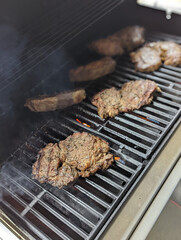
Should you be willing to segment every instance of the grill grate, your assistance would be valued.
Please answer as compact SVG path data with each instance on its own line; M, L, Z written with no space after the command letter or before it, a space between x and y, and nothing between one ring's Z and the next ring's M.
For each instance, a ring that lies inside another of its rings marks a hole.
M55 119L51 120L34 134L31 138L12 155L2 168L0 176L1 200L0 205L3 211L34 239L94 239L115 209L119 205L127 198L130 193L130 188L145 170L145 164L150 163L154 160L153 156L160 143L176 121L180 115L181 97L181 80L180 76L181 68L177 67L163 66L159 70L149 74L135 72L132 64L127 56L117 58L118 65L116 71L110 75L93 83L87 90L87 99L78 105L74 106L67 110L59 112L59 116ZM120 161L114 163L110 168L105 171L99 171L95 175L85 179L80 178L73 184L60 190L47 184L41 184L31 179L31 168L36 159L36 155L40 149L50 142L56 142L64 139L69 135L77 131L87 131L100 137L109 142L113 154L120 157ZM113 86L117 87L121 87L123 83L133 79L138 79L141 77L150 79L156 81L162 89L162 93L158 93L151 104L133 112L129 113L121 113L113 119L102 120L97 114L96 108L90 102L92 95L104 88ZM159 38L165 40L172 39L179 42L180 38L159 33ZM148 36L148 40L157 39L157 33ZM91 126L89 127L76 121L76 118Z

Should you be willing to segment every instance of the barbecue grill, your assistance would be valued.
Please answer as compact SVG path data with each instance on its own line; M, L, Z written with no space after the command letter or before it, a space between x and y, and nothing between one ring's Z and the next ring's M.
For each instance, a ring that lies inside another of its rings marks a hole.
M127 54L115 58L117 65L116 69L113 73L95 81L81 84L68 82L68 70L73 67L98 58L87 50L87 44L91 41L121 28L134 23L143 25L146 29L146 41L172 40L181 45L181 38L178 31L171 28L167 29L161 12L138 7L134 1L89 1L83 2L78 0L74 1L69 1L64 2L54 1L50 3L46 1L40 1L34 5L30 3L31 15L25 14L15 23L13 22L18 16L10 11L10 5L6 4L2 7L9 13L7 20L1 13L3 24L2 31L8 34L1 37L0 42L12 35L12 49L2 57L2 66L8 66L8 72L1 71L1 124L2 128L1 141L2 150L1 154L2 164L0 174L0 207L3 212L22 232L24 238L41 239L98 239L117 212L124 206L151 166L156 160L162 149L180 123L181 103L181 67L163 66L152 73L145 73L135 72L134 67ZM61 189L56 188L48 184L41 184L31 178L32 165L36 160L37 152L49 142L54 143L64 139L76 131L85 131L100 137L109 142L112 154L121 159L104 171L98 171L95 175L85 179L80 178L75 182ZM99 91L108 87L114 87L119 88L126 82L140 78L154 80L160 87L163 92L157 93L152 103L130 113L121 113L116 117L104 120L99 117L95 106L91 104L91 97ZM75 88L80 86L86 87L87 97L82 103L65 109L51 113L32 113L22 107L26 98L45 93L49 94ZM143 18L149 13L156 14L151 26L149 22L151 16L147 17L145 23ZM167 23L168 27L181 17L175 15L172 23ZM125 15L125 11L130 8L130 20ZM163 23L155 24L159 18L163 19ZM106 28L102 27L111 21L111 25ZM20 25L22 19L26 20L26 24ZM28 8L22 4L24 13ZM72 15L71 9L75 10ZM120 22L124 20L124 25Z

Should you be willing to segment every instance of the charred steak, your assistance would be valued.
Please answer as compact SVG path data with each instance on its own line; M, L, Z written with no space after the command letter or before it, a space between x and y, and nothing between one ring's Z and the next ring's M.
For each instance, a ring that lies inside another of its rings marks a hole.
M86 132L78 132L68 137L64 140L54 144L50 143L44 148L40 150L38 154L37 161L33 164L32 171L33 177L41 183L47 182L59 188L67 185L68 183L73 181L80 176L83 177L87 177L94 173L100 169L106 169L112 164L113 160L113 155L109 153L109 144L105 141L97 137Z
M96 61L92 62L84 66L79 66L79 67L75 69L71 69L69 73L70 81L75 82L79 82L91 80L94 80L98 78L108 74L114 71L116 66L116 62L110 57L106 57Z
M28 107L31 111L38 112L43 112L52 111L65 108L74 104L78 104L79 103L86 98L86 94L84 89L78 89L80 90L70 91L71 92L60 93L56 95L52 96L43 95L36 98L27 99L27 100L24 106Z
M101 55L108 56L122 55L124 53L124 49L128 51L131 51L139 46L145 42L144 35L144 28L143 28L139 26L131 26L123 29L111 35L106 38L96 40L92 42L89 46L90 50L92 50L96 52Z
M146 44L135 52L133 52L130 54L132 62L135 64L135 68L137 71L144 72L150 72L155 70L159 68L162 64L162 62L166 65L176 66L180 64L181 64L181 47L180 45L173 42L165 41L166 42L163 41L159 42L154 42Z
M131 81L127 83L124 84L120 90L115 89L114 87L112 88L107 89L103 90L95 95L92 100L92 104L96 106L98 109L98 113L101 118L112 117L116 116L120 112L126 112L138 109L142 106L148 104L152 101L153 97L153 93L156 91L161 91L160 89L154 81L148 80L138 80L134 81Z

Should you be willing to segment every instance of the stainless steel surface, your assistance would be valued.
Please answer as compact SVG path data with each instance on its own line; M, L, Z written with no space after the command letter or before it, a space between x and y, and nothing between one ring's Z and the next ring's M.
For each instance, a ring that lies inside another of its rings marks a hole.
M142 240L146 239L147 236L158 218L165 206L173 192L179 182L181 178L181 158L180 158L169 175L158 193L139 223L132 235L131 234L130 240ZM176 239L173 234L173 239ZM165 219L165 221L170 221L167 219Z
M18 240L18 238L7 228L6 227L1 221L0 223L0 240L8 240L6 239L11 240Z
M13 223L0 209L0 239L2 238L4 240L15 240L19 239L24 240L28 240L31 239L27 237L28 233L22 232L16 225L16 223Z
M181 188L181 182L180 182L169 199L160 215L156 221L153 227L149 233L146 239L147 240L153 240L157 239L162 240L169 239L180 240L181 232L180 224L181 220L181 206L180 202ZM178 203L175 200L175 196L179 196ZM179 174L180 176L180 171Z
M116 240L120 239L121 240L129 239L141 219L150 205L163 184L174 167L178 161L179 157L181 154L181 124L175 132L168 142L165 147L137 187L130 198L116 216L104 234L101 239L104 240L110 240L108 239Z

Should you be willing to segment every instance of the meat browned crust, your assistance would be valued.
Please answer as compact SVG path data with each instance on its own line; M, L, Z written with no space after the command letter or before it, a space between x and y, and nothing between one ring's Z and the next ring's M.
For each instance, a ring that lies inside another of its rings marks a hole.
M68 137L64 140L54 144L50 143L44 148L40 150L38 155L37 160L33 165L32 170L33 177L41 183L47 182L59 188L67 185L68 183L73 181L80 176L83 177L87 177L94 173L100 169L106 169L112 164L113 160L113 155L109 153L109 144L105 141L97 137L86 132L78 132Z
M134 110L139 108L145 105L150 104L153 98L153 93L157 91L157 92L161 92L161 90L155 82L150 80L137 80L135 81L131 81L127 83L123 84L123 85L120 91L121 97L121 106L119 110L121 112L126 112Z
M141 45L145 42L144 35L144 28L143 28L139 26L131 26L123 29L111 35L106 38L96 40L92 42L89 46L90 49L96 52L101 55L108 56L112 56L121 55L124 53L124 49L128 51L131 51Z
M125 52L124 51L123 47L122 47L119 39L118 38L114 38L109 37L102 39L100 39L96 40L92 42L89 46L90 49L96 52L101 55L108 56L112 56L121 55Z
M98 109L98 115L102 118L113 117L117 115L118 115L119 111L121 98L120 91L113 87L111 88L102 90L94 96L92 100L92 104L96 106Z
M161 54L160 56L162 61L163 61L165 65L177 66L177 65L181 64L181 45L178 44L174 42L168 41L161 41L163 42L158 42L154 44L157 49L160 48Z
M130 54L132 62L135 64L135 68L137 71L144 72L150 72L155 70L159 68L162 64L162 62L160 56L160 51L157 50L148 46L145 46L139 49L135 52L133 52Z
M75 69L71 69L69 73L70 81L75 82L79 82L91 80L94 80L98 78L106 75L114 71L116 66L116 62L110 57L105 57L97 61L92 62L84 66L79 66L79 67Z
M98 113L101 118L112 117L116 116L120 112L126 112L138 109L142 106L148 104L152 101L153 97L153 93L156 91L161 91L157 84L153 81L149 80L138 80L134 81L131 81L127 83L124 84L120 90L115 89L114 87L112 88L107 89L103 90L95 95L92 100L92 104L96 106L98 109Z
M158 42L154 42L146 44L135 52L130 53L131 59L134 64L135 64L135 68L137 71L144 72L150 72L158 69L162 64L162 62L166 65L176 66L180 64L181 64L181 47L180 45L170 41L162 41Z
M31 111L37 112L41 112L54 111L58 109L62 109L72 105L80 103L80 102L86 98L86 94L84 89L78 89L80 90L76 90L68 92L58 94L54 96L51 96L43 95L36 98L27 99L27 100L24 106L28 107Z
M112 35L120 40L121 44L122 47L128 51L131 51L141 45L145 42L144 35L144 28L136 25L137 26L130 26L123 29L119 31Z

